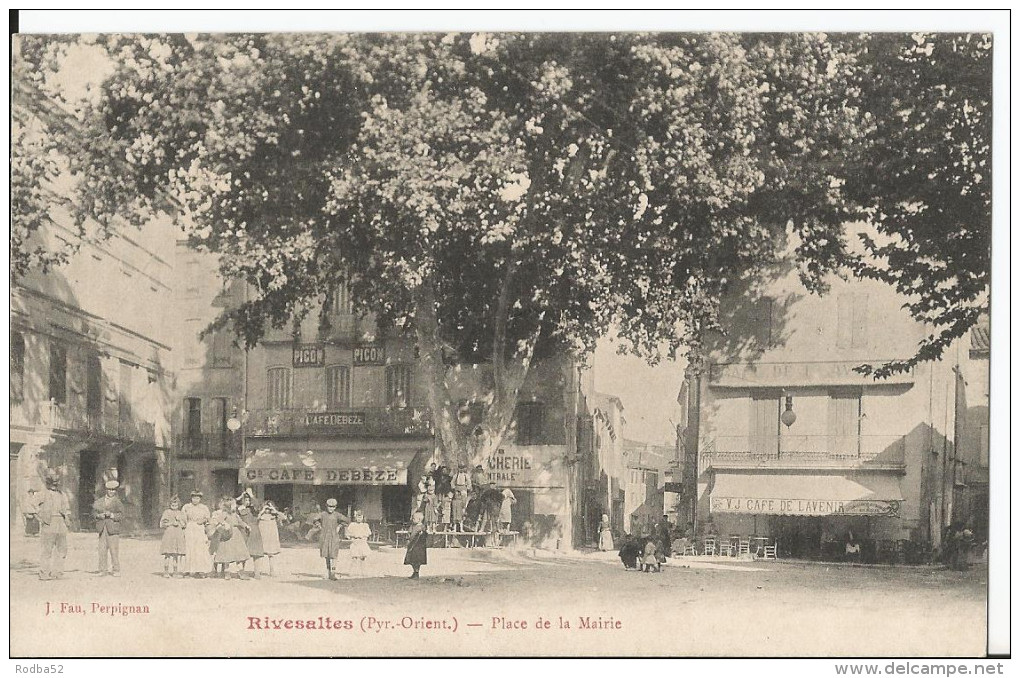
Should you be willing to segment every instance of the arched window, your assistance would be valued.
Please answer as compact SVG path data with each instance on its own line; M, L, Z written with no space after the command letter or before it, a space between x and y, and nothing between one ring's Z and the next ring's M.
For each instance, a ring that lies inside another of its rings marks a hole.
M291 372L290 368L284 367L274 367L267 370L267 380L268 408L271 410L283 410L290 409L291 405Z

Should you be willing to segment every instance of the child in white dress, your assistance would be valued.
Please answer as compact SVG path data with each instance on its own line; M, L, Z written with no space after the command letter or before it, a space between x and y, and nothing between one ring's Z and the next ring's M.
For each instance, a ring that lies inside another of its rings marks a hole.
M371 552L368 542L371 532L370 526L364 522L363 511L357 510L354 513L354 521L348 525L346 530L347 536L351 540L350 553L352 575L363 577L365 573L365 562Z

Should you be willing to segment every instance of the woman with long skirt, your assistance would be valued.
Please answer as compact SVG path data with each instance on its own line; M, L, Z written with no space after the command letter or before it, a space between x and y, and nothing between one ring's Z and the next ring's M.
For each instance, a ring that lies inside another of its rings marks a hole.
M211 517L211 512L208 506L202 503L203 493L196 489L191 492L190 503L185 505L182 510L186 518L186 525L184 530L185 552L183 573L198 578L206 577L212 569L213 563L208 534L206 529Z
M420 567L427 563L427 532L423 523L424 519L424 515L420 512L416 512L412 518L412 523L409 532L409 537L404 562L405 565L409 565L414 569L410 579L418 579Z

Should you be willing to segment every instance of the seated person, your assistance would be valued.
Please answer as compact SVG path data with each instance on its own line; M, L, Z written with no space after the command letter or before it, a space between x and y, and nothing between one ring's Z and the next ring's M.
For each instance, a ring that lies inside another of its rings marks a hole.
M629 534L625 534L622 539L619 551L619 556L626 569L638 570L638 558L642 551L642 547L639 541L634 537Z
M852 532L848 532L848 533L845 545L845 560L852 561L860 562L861 558L861 547L860 543Z

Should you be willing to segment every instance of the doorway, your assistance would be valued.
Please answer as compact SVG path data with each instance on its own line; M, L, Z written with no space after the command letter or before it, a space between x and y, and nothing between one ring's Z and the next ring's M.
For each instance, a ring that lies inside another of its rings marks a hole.
M241 489L238 483L238 473L236 469L217 469L213 471L213 480L215 491L215 503L218 504L221 497L229 497L233 498L239 496Z
M151 457L144 460L142 470L141 518L143 526L147 528L155 527L157 520L157 511L159 495L159 469L156 459Z
M80 529L86 531L93 529L94 525L92 514L92 507L96 497L96 491L99 479L99 466L100 456L98 451L92 450L84 450L80 452L79 467L79 474L78 497L77 505Z

